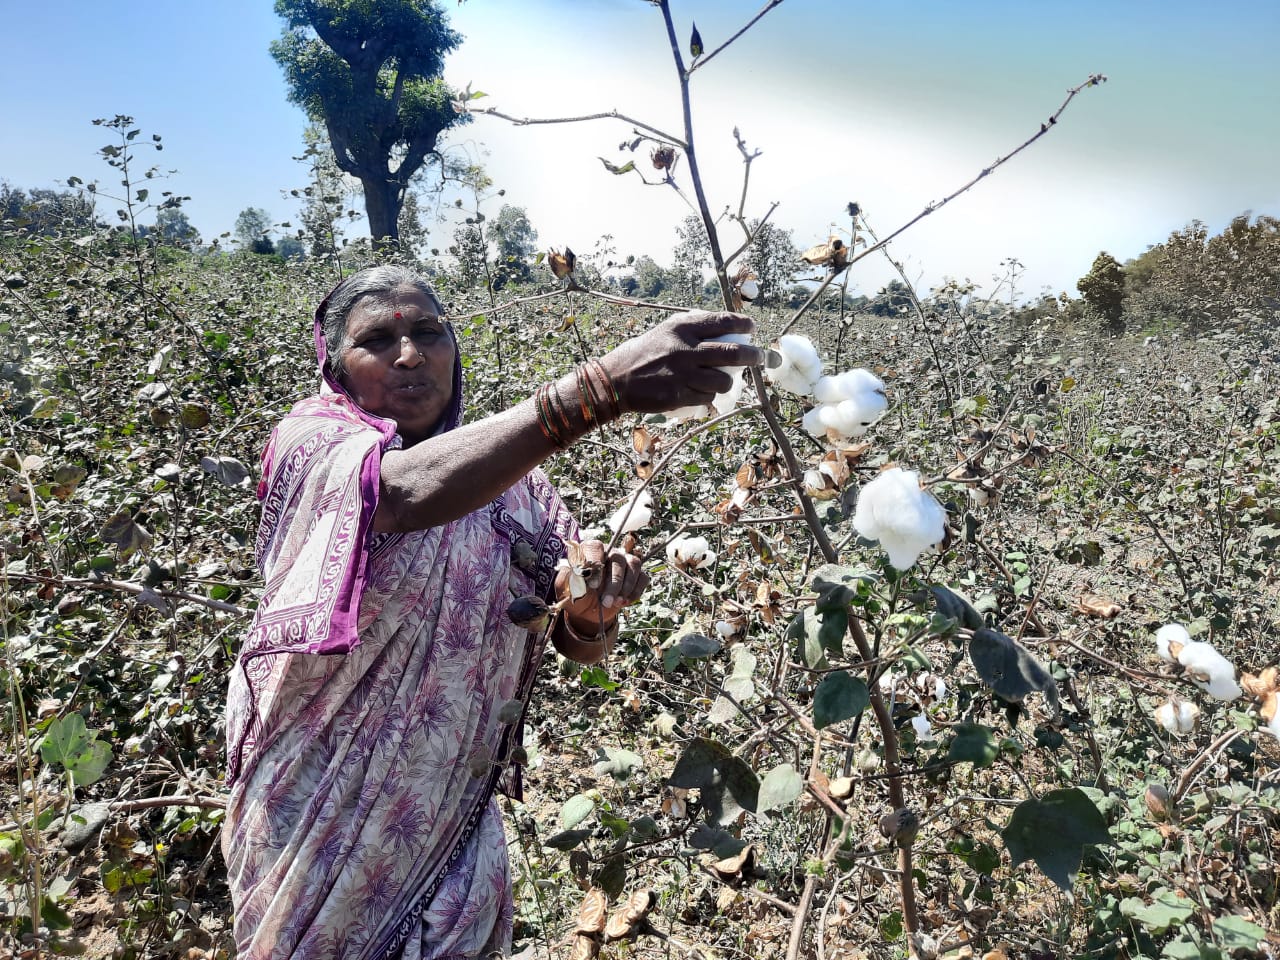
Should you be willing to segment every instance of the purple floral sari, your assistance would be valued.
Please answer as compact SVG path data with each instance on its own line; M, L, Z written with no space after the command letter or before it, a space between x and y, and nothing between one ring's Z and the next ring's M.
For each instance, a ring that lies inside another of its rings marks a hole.
M278 426L264 454L257 558L265 579L265 592L231 680L227 719L229 801L222 841L235 908L235 936L242 959L447 960L507 952L512 928L511 890L502 822L493 794L515 737L515 726L497 718L505 701L526 699L543 652L541 642L509 621L504 610L514 595L551 593L556 562L576 527L540 470L533 472L486 507L439 528L407 534L372 533L382 452L401 446L394 423L367 414L325 373L319 396L301 401ZM454 400L442 429L454 429L461 421L461 364L454 373ZM317 322L317 346L324 371L324 349Z

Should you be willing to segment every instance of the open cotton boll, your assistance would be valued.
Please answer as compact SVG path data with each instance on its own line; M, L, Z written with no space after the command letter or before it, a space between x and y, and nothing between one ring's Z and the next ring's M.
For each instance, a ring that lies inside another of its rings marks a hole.
M1177 643L1183 646L1192 642L1188 631L1181 624L1169 624L1160 628L1155 635L1155 640L1159 656L1166 661L1172 663L1177 661L1175 656L1170 649L1170 643Z
M804 396L810 395L816 383L821 378L822 361L813 345L806 337L795 335L783 335L778 342L778 349L782 362L778 367L766 370L766 377L776 386L789 392Z
M911 723L915 731L917 739L922 742L930 742L936 739L932 729L932 726L926 715L920 714L912 718Z
M620 507L608 520L608 525L615 534L633 532L646 526L652 519L654 502L652 494L646 489L639 492Z
M933 496L919 487L919 474L895 467L882 472L859 492L853 522L858 533L868 539L877 540L886 552L892 566L901 571L909 570L917 561L921 553L944 539L946 532L946 512Z
M887 408L887 400L882 393L864 392L845 399L836 404L829 404L818 407L820 420L827 429L846 437L859 437L864 435L869 428Z
M1184 645L1178 653L1177 660L1185 669L1189 677L1200 689L1221 700L1235 700L1243 694L1236 680L1234 667L1210 643L1193 641Z
M727 414L736 407L745 386L745 367L724 366L717 368L731 375L733 381L729 390L716 395L710 404L683 407L665 414L671 420L703 419L714 411L718 415ZM746 334L727 334L717 337L711 338L711 342L750 344L752 339Z
M885 383L865 368L856 368L836 375L821 377L814 387L814 399L819 403L838 403L843 400L852 398L863 393L885 393Z
M1155 712L1156 721L1170 733L1177 736L1184 736L1194 731L1200 715L1200 709L1193 703L1175 699L1161 705Z
M678 536L668 543L666 553L669 561L689 567L701 569L709 567L714 564L717 554L709 549L709 543L706 537L698 537Z
M803 428L812 436L816 438L821 439L826 436L826 427L822 420L822 406L816 406L803 415L802 422Z

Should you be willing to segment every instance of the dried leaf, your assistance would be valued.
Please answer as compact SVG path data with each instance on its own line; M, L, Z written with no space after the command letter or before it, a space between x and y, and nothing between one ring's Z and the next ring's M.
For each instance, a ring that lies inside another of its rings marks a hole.
M597 934L603 931L605 926L607 913L607 896L601 888L593 887L587 891L579 907L577 920L576 933Z
M740 466L735 476L735 483L739 489L747 490L752 488L755 485L757 477L757 470L754 464L748 462Z
M590 936L578 933L575 937L570 956L570 960L594 960L599 956L600 948L599 942Z
M1272 666L1265 669L1256 675L1245 672L1241 674L1240 685L1255 700L1262 701L1266 700L1267 696L1280 688L1280 668Z
M1117 616L1121 611L1121 606L1109 598L1099 595L1090 595L1086 594L1079 596L1076 600L1076 609L1083 614L1104 619L1111 619Z
M801 259L815 266L827 266L833 269L843 268L847 264L848 248L840 238L832 235L827 242L809 248L800 255Z

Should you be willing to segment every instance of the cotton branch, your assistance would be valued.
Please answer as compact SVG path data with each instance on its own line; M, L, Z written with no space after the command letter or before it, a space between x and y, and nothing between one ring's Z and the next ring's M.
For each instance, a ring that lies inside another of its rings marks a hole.
M575 123L603 119L619 120L632 124L640 130L645 131L662 140L687 151L687 145L681 140L656 128L614 110L600 113L572 117L556 118L518 118L493 108L468 110L472 113L495 116L518 126Z
M682 72L686 79L695 72L713 59L735 41L774 8L781 4L782 0L768 0L764 6L744 25L713 51L698 59Z

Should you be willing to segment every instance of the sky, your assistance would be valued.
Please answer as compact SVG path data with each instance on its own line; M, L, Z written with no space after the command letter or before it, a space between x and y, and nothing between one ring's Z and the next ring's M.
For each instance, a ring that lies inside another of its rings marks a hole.
M695 140L712 211L739 207L744 171L733 128L760 154L751 167L745 214L759 217L777 202L773 218L803 249L847 226L846 203L857 200L877 233L889 233L1024 141L1063 102L1067 89L1100 72L1109 82L1081 92L1048 134L979 184L902 235L890 250L923 290L951 277L991 290L1008 257L1023 264L1018 297L1070 291L1101 249L1128 260L1197 218L1216 231L1241 212L1280 216L1280 5L1271 0L1200 2L949 0L785 0L691 80ZM288 191L308 182L299 156L306 117L287 101L283 76L266 49L281 29L269 0L94 2L90 0L0 0L0 18L10 38L0 62L0 179L22 188L58 186L74 175L110 187L114 176L97 153L110 139L92 119L130 114L146 136L161 134L164 151L143 159L173 172L163 188L192 197L183 208L206 240L232 228L238 212L253 205L286 222L297 215ZM680 135L678 86L660 13L644 0L446 0L445 9L465 42L446 60L446 80L488 94L474 103L523 118L556 118L616 111ZM614 120L529 127L481 115L448 136L448 151L481 160L503 197L491 196L482 209L493 216L504 201L524 207L543 244L590 253L606 234L617 257L647 254L666 264L687 206L674 190L608 174L599 158L624 163L631 126ZM671 0L682 44L694 22L711 50L760 8L756 0ZM849 281L856 292L873 293L894 275L888 262L875 255L855 265ZM448 247L451 224L432 224L433 244ZM688 190L688 164L679 165L676 178Z

